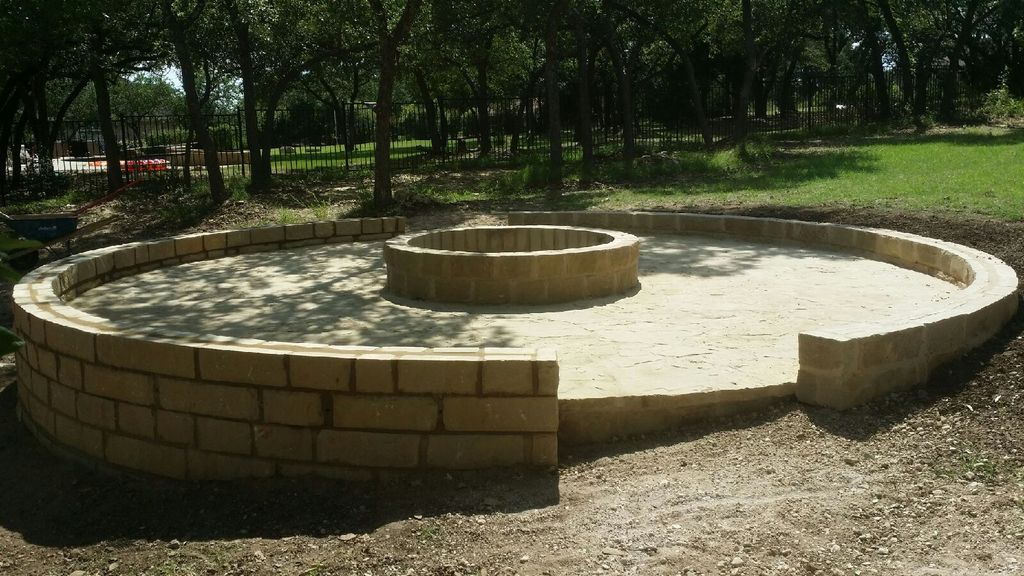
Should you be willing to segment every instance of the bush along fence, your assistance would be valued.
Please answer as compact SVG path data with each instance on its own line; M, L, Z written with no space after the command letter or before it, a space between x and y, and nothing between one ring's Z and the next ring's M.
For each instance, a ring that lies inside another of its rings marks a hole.
M54 130L47 161L36 142L26 141L23 150L15 151L0 182L0 202L46 196L68 189L103 189L107 184L106 146L118 146L125 180L161 177L191 180L205 177L204 151L198 148L186 115L176 116L128 116L114 119L115 142L105 142L98 122L90 120L65 120ZM315 173L321 178L342 177L355 170L371 170L374 162L375 103L347 102L331 107L259 111L252 136L242 111L205 117L224 175L246 177L255 158L250 145L258 145L274 176ZM494 161L547 151L549 135L546 104L542 98L440 98L431 101L394 104L390 161L397 170L449 164L486 156ZM735 136L735 92L724 82L702 87L701 114L681 88L665 85L637 91L631 96L632 106L625 108L619 90L603 89L592 95L590 113L595 149L603 156L616 156L631 142L637 153L656 152L688 145L721 143ZM853 126L894 116L905 106L895 71L888 72L882 83L860 76L806 76L793 80L789 89L757 82L747 112L747 128L751 134L777 134L804 129ZM561 96L562 142L568 156L578 153L581 116L575 93L568 91ZM981 100L960 84L955 101L956 113L963 117L981 105ZM942 105L937 87L923 105L935 112ZM39 162L53 162L47 185L35 185L44 171Z

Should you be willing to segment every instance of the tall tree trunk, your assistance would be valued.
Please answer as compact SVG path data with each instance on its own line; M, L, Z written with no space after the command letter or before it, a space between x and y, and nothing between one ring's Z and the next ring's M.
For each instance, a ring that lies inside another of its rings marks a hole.
M967 41L973 32L978 8L980 4L980 0L972 0L969 4L963 18L963 24L956 38L948 56L949 61L947 73L944 78L940 108L940 116L946 120L954 120L956 115L959 66L960 59Z
M397 74L397 47L392 47L392 39L383 40L381 49L383 62L379 73L377 97L374 109L375 119L375 148L374 155L375 165L374 204L379 207L385 207L393 202L390 161L391 131L394 86Z
M619 89L619 101L622 126L622 134L623 158L628 168L632 165L636 155L635 118L632 89L632 79L629 68L617 40L609 33L607 46ZM611 24L607 28L611 33Z
M913 122L919 128L924 128L924 118L927 114L928 102L928 87L931 71L927 64L931 59L930 54L925 53L919 55L919 59L915 68L915 89L913 105Z
M11 155L11 139L16 115L20 104L17 89L5 90L2 107L0 107L0 204L7 205L9 184L7 167L9 159L13 159L12 168L20 162L17 152Z
M14 161L12 166L11 181L11 189L16 190L22 186L22 169L20 153L24 140L24 136L28 120L32 113L30 109L29 99L28 98L17 121L15 124L11 146L12 154Z
M892 111L888 84L885 73L883 59L883 51L878 36L878 31L873 18L865 8L864 12L865 24L865 42L868 48L869 64L869 71L872 77L878 105L876 115L878 120L887 121L892 117Z
M558 56L558 35L562 14L568 4L568 0L556 0L547 19L544 36L545 56L545 77L548 118L549 146L549 188L557 193L561 190L563 184L562 179L563 158L562 153L562 133L560 111L558 76L559 61Z
M249 24L242 19L237 3L232 0L223 2L235 33L240 78L242 86L243 117L245 124L246 145L249 150L250 180L250 189L258 192L266 189L270 186L272 178L269 168L269 163L264 162L260 133L260 128L257 108L258 102L255 73L255 68L252 57L252 44Z
M877 0L878 6L896 48L897 58L897 65L900 75L904 106L909 107L915 103L915 80L914 68L903 32L893 13L889 0ZM919 78L916 83L920 84Z
M477 80L477 113L479 125L479 147L481 156L485 156L491 153L493 144L492 139L491 126L489 110L489 89L488 64L485 62L476 64Z
M746 154L746 144L749 133L748 118L748 108L752 86L757 68L757 59L756 48L754 40L753 23L751 0L742 0L742 14L744 47L746 52L744 70L736 104L735 116L735 137L737 148L741 154Z
M443 146L439 129L438 109L428 82L425 75L422 70L417 68L412 72L424 106L430 141L431 143L431 153L435 156L440 156L443 151Z
M360 77L360 71L358 65L353 69L352 82L352 88L349 99L347 128L345 145L347 154L351 154L354 150L355 145L358 137L357 128L357 120L355 103L358 97L362 84Z
M96 100L98 118L101 132L105 145L104 151L107 168L107 182L109 190L115 190L123 186L123 178L121 170L121 158L120 147L114 127L107 81L105 72L95 57L91 63L90 69Z
M380 69L378 81L377 101L374 110L375 115L374 188L374 203L377 208L383 208L392 204L394 199L392 187L390 159L392 111L394 100L394 88L397 76L399 63L399 49L411 30L413 22L422 4L422 0L406 0L402 13L394 29L390 29L387 11L380 0L373 0L372 3L378 23L378 38L380 45Z
M792 50L783 73L777 92L777 102L781 115L785 118L789 118L795 115L797 111L794 95L794 89L793 84L796 68L798 64L800 54L803 49L801 42Z
M45 185L51 184L55 176L55 172L53 164L53 141L51 137L51 130L46 85L46 78L43 73L39 73L32 79L32 90L29 96L34 102L33 109L34 115L30 116L30 127L34 141L38 173Z
M175 13L171 0L162 0L162 9L181 74L182 88L184 92L189 119L197 141L203 150L211 197L215 204L222 204L228 197L221 171L217 150L204 117L198 92L192 52L187 35L186 24Z
M587 185L591 183L594 170L594 151L593 128L590 89L591 73L590 56L588 46L588 40L583 20L582 12L576 19L575 33L577 46L577 73L579 120L579 133L578 138L581 149L582 161L580 184Z

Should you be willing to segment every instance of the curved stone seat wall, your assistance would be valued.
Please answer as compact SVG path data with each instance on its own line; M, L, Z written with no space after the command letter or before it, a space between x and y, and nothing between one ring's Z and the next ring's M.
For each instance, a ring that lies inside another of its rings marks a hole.
M27 344L17 353L19 414L44 444L88 463L176 478L195 479L303 475L368 479L395 470L478 468L505 465L551 465L557 462L558 368L554 354L525 349L457 348L448 349L330 346L248 340L164 331L148 333L124 329L112 321L84 313L69 303L76 295L110 280L180 263L333 242L381 240L404 232L404 219L386 218L325 222L191 235L88 252L45 266L26 276L14 289L14 328Z
M428 232L392 239L385 244L384 256L387 267L387 291L393 295L418 300L466 304L498 304L527 305L556 304L617 295L630 292L638 286L639 240L634 236L619 232L606 232L581 228L545 226L499 227L491 226Z
M509 214L510 225L565 225L647 232L734 236L760 241L800 243L857 254L945 278L964 287L938 310L922 311L921 315L863 323L833 326L823 317L821 329L799 334L799 371L796 390L800 401L843 409L859 404L883 394L926 382L936 367L959 357L994 336L1014 315L1019 307L1018 278L1012 268L989 254L964 246L914 235L884 230L787 220L699 214L599 212L523 212Z

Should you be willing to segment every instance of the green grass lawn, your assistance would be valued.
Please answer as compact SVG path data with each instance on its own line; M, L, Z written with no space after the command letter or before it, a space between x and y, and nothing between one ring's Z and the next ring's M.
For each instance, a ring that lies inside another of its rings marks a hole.
M669 209L705 204L747 206L776 205L818 207L839 205L859 207L966 212L1006 219L1024 219L1024 130L974 128L942 131L923 135L908 134L840 137L830 139L755 143L751 149L751 159L741 160L732 152L676 154L677 161L634 168L632 175L613 163L600 169L596 179L610 181L611 186L594 193L568 194L564 201L602 209L628 208Z

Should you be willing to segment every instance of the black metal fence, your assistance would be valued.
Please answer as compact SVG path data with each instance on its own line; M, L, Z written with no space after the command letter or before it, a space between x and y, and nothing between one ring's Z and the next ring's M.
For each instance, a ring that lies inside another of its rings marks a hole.
M395 103L392 120L391 162L397 170L456 163L482 157L500 161L547 150L548 126L546 103L539 98L441 99L431 102ZM106 145L119 146L125 179L168 178L205 178L204 152L198 148L186 116L132 116L115 119L116 142L106 142L96 121L68 120L61 124L51 151L53 174L66 188L101 188L106 187ZM278 110L270 118L265 110L257 114L258 127L271 135L260 142L270 156L271 174L342 177L353 171L373 169L375 114L373 102L350 102L331 108ZM778 134L796 130L855 125L879 119L881 99L870 77L829 75L797 77L785 87L757 82L747 112L748 130L754 134ZM702 87L702 106L706 120L703 130L687 93L655 86L637 87L634 98L633 131L638 153L656 152L703 142L706 134L716 143L733 137L735 130L736 93L731 83L717 82ZM251 159L244 116L240 110L233 114L211 115L206 118L224 175L246 177ZM619 92L595 90L590 111L596 148L604 155L618 154L623 146L624 125ZM41 170L38 146L29 140L24 151L15 151L6 171L6 200L46 195L54 189L28 186ZM581 120L574 93L568 92L561 98L563 147L570 158L579 152L577 129ZM980 98L959 84L955 101L959 113L976 107ZM895 71L885 77L888 99L895 108L902 100ZM932 76L927 107L938 110L940 76ZM263 130L272 120L273 130Z

